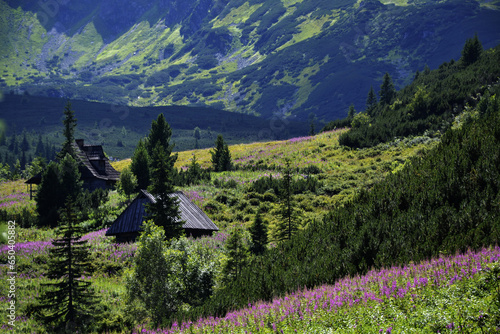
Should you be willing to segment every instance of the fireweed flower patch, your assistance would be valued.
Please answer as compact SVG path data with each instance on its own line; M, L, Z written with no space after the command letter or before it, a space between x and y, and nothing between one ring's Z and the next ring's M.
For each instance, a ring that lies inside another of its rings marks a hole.
M475 326L474 318L479 321L488 308L490 297L477 292L475 285L488 264L500 262L500 247L496 246L476 252L470 251L464 254L442 257L415 264L370 271L364 276L347 277L339 280L333 285L327 285L311 289L306 289L275 299L271 302L261 302L250 304L244 309L230 312L224 317L203 318L193 322L174 323L171 328L154 330L139 328L137 333L316 333L450 333L456 330L468 331Z

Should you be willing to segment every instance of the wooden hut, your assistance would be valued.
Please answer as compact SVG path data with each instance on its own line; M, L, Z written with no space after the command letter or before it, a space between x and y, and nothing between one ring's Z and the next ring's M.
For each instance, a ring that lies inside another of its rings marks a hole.
M143 222L147 217L146 209L145 205L149 203L156 203L155 197L145 190L141 190L139 194L115 221L107 231L105 236L116 236L118 242L134 241L138 236ZM201 209L193 203L181 192L175 192L169 196L175 196L178 200L181 221L184 221L183 226L186 236L199 237L205 235L210 235L215 231L220 230Z
M113 168L105 154L101 145L85 145L83 139L77 139L73 145L77 159L80 163L79 169L83 183L84 188L92 191L98 188L108 189L114 186L120 177L120 173ZM30 193L30 198L33 198L34 191L33 184L38 185L41 183L42 173L37 174L25 182L28 186L28 189Z

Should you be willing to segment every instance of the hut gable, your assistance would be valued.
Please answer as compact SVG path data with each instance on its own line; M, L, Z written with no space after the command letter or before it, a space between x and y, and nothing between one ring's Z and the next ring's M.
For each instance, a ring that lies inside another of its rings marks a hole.
M105 234L108 236L116 236L118 241L130 241L135 240L139 234L143 221L147 219L146 204L156 202L155 196L142 189L139 194L115 221ZM184 222L183 227L187 236L198 237L204 235L211 235L214 231L218 231L218 228L202 210L188 199L182 192L176 192L168 196L174 196L178 199L180 215L180 220Z
M78 139L73 144L77 156L83 166L81 169L82 178L89 189L100 187L106 187L117 182L121 174L113 168L110 163L108 158L105 155L101 145L85 145L83 139Z
M120 173L113 168L105 154L101 145L85 145L83 139L77 139L73 145L76 155L77 160L80 162L80 166L79 170L82 176L84 189L94 190L98 188L107 189L114 185L120 179ZM30 186L31 199L33 196L33 190L31 185L35 184L38 185L41 183L42 173L39 173L25 182Z

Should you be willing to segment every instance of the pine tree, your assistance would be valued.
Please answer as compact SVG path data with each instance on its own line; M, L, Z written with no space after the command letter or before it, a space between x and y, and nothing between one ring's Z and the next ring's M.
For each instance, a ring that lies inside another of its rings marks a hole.
M191 184L196 184L199 179L200 181L202 177L202 173L201 168L198 162L197 161L196 156L194 153L188 171L188 183Z
M292 177L292 171L290 165L290 161L287 159L285 162L285 168L283 172L283 178L281 183L280 196L280 206L281 220L278 224L277 229L275 233L275 239L279 241L286 240L290 240L292 236L298 231L298 224L296 218L296 213L293 207L293 200Z
M243 235L241 230L238 228L230 234L230 235L226 243L227 257L227 261L222 269L224 280L227 283L238 279L241 274L242 269L246 266L249 256L248 249L246 245L243 240Z
M309 133L310 136L314 136L316 134L315 127L315 123L317 119L316 115L315 114L311 112L308 116L308 120L310 124L310 128Z
M25 131L23 131L23 138L21 144L21 150L22 152L26 152L30 150L30 145L27 139L27 136Z
M71 155L67 154L60 162L60 175L61 183L59 191L62 195L62 201L60 207L61 209L66 201L70 197L74 199L78 198L82 190L83 181L81 179L81 174L79 170L79 164Z
M373 110L375 107L377 103L377 99L373 86L371 86L367 97L366 104L366 110L369 115Z
M265 223L261 217L261 213L262 209L259 207L253 223L249 230L251 237L252 241L252 245L250 250L253 254L258 255L264 253L268 241L267 234L267 227Z
M137 185L138 189L147 189L150 183L150 166L149 157L144 141L140 140L135 150L132 158L131 169L132 173L136 176L137 180Z
M38 188L36 195L36 207L39 219L39 226L46 226L55 227L59 218L58 211L60 206L61 198L60 188L59 165L55 162L50 162L42 174L42 181Z
M81 174L78 169L78 164L68 153L59 163L51 162L42 175L42 180L37 192L36 200L40 226L48 226L55 227L59 218L58 212L64 205L68 197L76 198L80 195L82 188Z
M47 277L55 281L41 284L45 288L39 298L40 304L36 307L37 315L47 324L54 325L58 329L64 329L70 332L80 331L85 332L85 326L91 323L92 313L92 307L96 302L96 297L89 281L81 278L91 273L91 266L87 241L81 239L83 229L78 221L75 208L71 198L67 199L64 209L61 212L61 221L57 230L59 237L52 242L53 246L49 251L51 255Z
M214 171L218 172L231 170L231 156L229 151L228 146L224 141L223 137L220 133L216 140L214 150L210 150L212 164Z
M395 90L394 85L390 76L387 72L386 72L383 78L383 82L380 88L379 97L380 95L380 102L384 104L390 104L395 95Z
M27 162L27 160L26 156L25 151L22 151L22 153L20 163L20 168L21 170L25 170Z
M19 150L19 145L18 143L16 134L14 133L11 138L11 139L10 143L8 147L9 151L15 155L17 155Z
M68 101L65 107L64 112L65 117L63 121L64 128L63 130L63 134L65 138L62 148L58 155L59 158L62 158L69 154L73 157L75 157L75 153L74 151L73 144L75 140L74 134L77 123L77 120L74 115L74 112L71 107L71 103Z
M173 180L173 165L169 156L161 144L158 142L153 152L152 163L152 177L153 181L147 190L155 196L156 201L147 205L146 209L149 217L153 220L155 224L164 228L166 239L177 238L183 234L182 222L180 216L177 197L173 196L174 191Z
M43 143L41 133L38 138L38 140L35 151L35 156L40 157L44 157L45 155L45 148Z
M156 120L153 120L150 131L146 141L146 148L150 158L152 158L154 150L158 144L162 146L165 150L169 152L169 156L175 146L170 144L172 133L169 123L167 123L163 113L158 116ZM175 155L170 158L174 159L171 164L175 163L176 155Z
M471 65L479 59L481 55L483 50L482 45L478 38L477 33L476 33L474 37L475 38L467 39L465 44L462 50L462 54L461 61L465 66Z

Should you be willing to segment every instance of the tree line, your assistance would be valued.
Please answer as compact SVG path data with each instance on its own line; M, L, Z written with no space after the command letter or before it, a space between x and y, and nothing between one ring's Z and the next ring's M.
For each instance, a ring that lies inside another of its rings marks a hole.
M371 147L381 143L387 143L397 138L420 135L426 135L430 137L439 137L450 127L455 116L462 112L468 105L473 107L477 102L476 96L486 94L488 86L495 83L500 75L500 46L484 51L477 35L466 41L462 51L462 56L458 61L452 60L441 64L438 69L432 71L426 66L422 72L416 72L412 83L399 91L395 90L392 79L387 72L384 76L377 96L372 86L367 97L365 110L360 113L356 113L352 105L345 119L333 121L326 125L322 131L340 127L350 127L352 130L342 135L339 140L340 144L347 147L356 148Z

